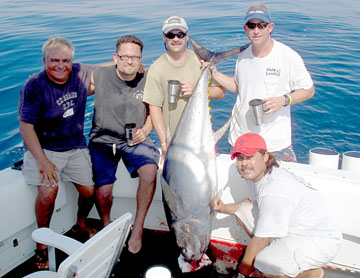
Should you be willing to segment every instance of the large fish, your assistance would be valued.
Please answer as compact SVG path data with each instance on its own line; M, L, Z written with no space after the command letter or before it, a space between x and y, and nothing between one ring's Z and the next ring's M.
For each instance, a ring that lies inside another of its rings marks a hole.
M206 251L210 241L211 223L211 213L209 205L210 201L217 194L217 175L215 146L216 140L212 129L209 115L208 98L208 85L210 77L210 71L207 66L202 72L201 76L183 112L168 149L163 166L163 176L161 181L165 202L170 211L171 219L168 219L171 229L175 231L177 244L181 249L186 260L200 260ZM248 45L222 53L214 53L200 46L197 42L190 38L195 51L200 58L214 64L234 55L247 48ZM220 133L224 134L225 126Z

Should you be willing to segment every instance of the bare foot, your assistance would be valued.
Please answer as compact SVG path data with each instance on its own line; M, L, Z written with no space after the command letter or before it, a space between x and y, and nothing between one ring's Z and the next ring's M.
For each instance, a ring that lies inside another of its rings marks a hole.
M47 270L49 269L48 254L48 249L46 248L44 249L36 249L35 252L35 260L34 264L38 270Z
M88 227L84 225L82 226L81 226L78 224L77 224L72 227L72 231L76 234L78 234L85 238L86 240L89 239L95 235L98 231L97 229Z
M323 278L324 276L324 272L322 268L319 268L315 269L307 270L298 275L298 278Z
M139 252L142 246L142 230L141 228L138 232L134 227L131 232L131 236L128 242L128 249L131 253L135 254Z

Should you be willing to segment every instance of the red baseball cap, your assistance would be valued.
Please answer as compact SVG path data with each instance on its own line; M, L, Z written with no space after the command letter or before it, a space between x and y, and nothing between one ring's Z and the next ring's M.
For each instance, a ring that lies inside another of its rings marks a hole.
M260 150L267 150L267 147L265 141L260 135L253 133L248 133L239 137L236 141L234 150L231 155L231 159L233 160L236 156L238 154L243 154L247 156L252 156L257 152Z

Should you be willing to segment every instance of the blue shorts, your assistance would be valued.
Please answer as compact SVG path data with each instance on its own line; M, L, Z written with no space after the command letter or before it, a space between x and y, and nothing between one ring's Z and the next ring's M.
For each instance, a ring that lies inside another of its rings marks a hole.
M92 162L93 172L93 178L96 188L109 184L113 184L116 180L116 173L119 161L122 159L126 167L132 178L138 177L137 170L143 166L149 164L153 164L157 165L159 160L159 152L153 141L148 138L145 141L132 147L127 146L126 142L121 143L116 145L115 149L112 144L98 143L90 142L88 147L89 149Z
M291 145L290 146L286 148L279 151L271 152L275 155L274 156L283 161L292 162L297 162L297 159L294 151Z

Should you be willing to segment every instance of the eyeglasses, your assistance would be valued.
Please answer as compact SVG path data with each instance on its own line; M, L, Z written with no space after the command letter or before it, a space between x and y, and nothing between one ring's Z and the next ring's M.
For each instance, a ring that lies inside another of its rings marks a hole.
M265 22L254 23L252 22L247 22L245 25L250 29L255 29L257 27L261 30L265 29L269 23Z
M187 34L188 33L181 32L175 33L177 34L173 33L169 32L170 33L164 34L166 38L170 39L174 39L176 37L180 39L184 38Z
M142 58L139 56L132 56L124 55L120 55L117 53L116 53L118 57L119 57L121 61L128 61L130 58L132 61L136 61L136 62L140 60Z

